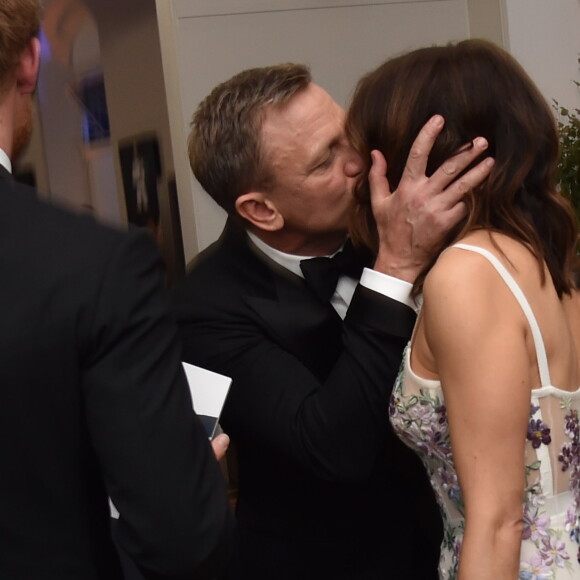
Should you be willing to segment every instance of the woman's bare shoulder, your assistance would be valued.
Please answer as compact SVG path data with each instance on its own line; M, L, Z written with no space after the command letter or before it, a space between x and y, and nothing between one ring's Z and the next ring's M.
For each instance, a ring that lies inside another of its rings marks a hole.
M423 292L425 300L432 299L443 305L452 301L456 304L478 304L482 312L499 310L510 305L513 299L512 294L492 263L484 256L475 252L451 246L443 252L426 278ZM502 234L490 234L485 231L472 232L459 242L486 250L499 260L511 274L520 286L533 295L541 286L541 271L537 260L527 246Z
M521 242L503 234L481 230L469 234L455 243L473 246L486 250L494 256L517 278L519 274L526 272L531 268L537 271L538 279L540 271L537 259L526 245ZM474 274L485 275L485 273L494 271L488 259L478 253L455 247L452 245L442 252L433 269L435 277L461 276L461 278L468 278Z

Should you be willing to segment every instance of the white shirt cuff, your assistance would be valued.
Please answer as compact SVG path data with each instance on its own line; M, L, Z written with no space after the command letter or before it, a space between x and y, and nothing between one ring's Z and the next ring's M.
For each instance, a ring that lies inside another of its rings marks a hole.
M360 280L360 284L365 287L406 305L416 311L417 305L411 295L411 291L414 286L410 283L379 272L369 268L365 268Z

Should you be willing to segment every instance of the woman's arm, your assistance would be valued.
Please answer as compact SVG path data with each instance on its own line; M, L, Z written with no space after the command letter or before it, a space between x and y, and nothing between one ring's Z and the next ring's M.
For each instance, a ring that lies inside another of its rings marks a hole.
M483 257L457 248L445 253L429 276L424 289L423 325L426 343L431 351L442 385L447 408L453 455L465 504L466 528L460 559L459 580L517 580L519 567L519 556L523 526L522 517L525 480L524 461L524 445L530 410L530 362L526 343L527 323L517 302L499 275Z

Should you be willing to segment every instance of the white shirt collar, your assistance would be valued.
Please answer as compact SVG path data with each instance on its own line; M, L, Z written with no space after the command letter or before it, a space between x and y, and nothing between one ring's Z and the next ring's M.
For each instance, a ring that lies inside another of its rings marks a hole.
M412 284L381 273L369 268L365 268L360 281L361 285L405 304L416 310L417 305L410 295L412 288ZM279 265L304 278L299 263L304 259L308 259L308 256L298 256L284 253L269 246L252 233L247 231L250 240L258 249ZM358 281L343 275L337 286L337 290L330 302L343 319L353 295Z
M300 266L301 261L316 256L299 256L282 252L270 246L260 239L253 233L247 230L247 234L253 244L269 258L281 266L287 269L293 273L303 278L304 277ZM326 257L332 257L341 250L344 244L335 252Z
M1 165L7 170L11 173L12 173L12 165L10 159L6 153L5 151L0 148L0 165Z

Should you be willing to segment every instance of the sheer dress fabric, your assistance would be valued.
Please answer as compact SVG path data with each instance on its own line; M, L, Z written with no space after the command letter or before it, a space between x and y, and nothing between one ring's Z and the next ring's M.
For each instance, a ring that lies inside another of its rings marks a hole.
M456 244L460 248L478 253L490 261L514 294L527 317L534 339L540 372L541 386L531 391L530 412L525 449L526 488L522 491L524 522L520 560L519 580L580 580L580 443L579 439L580 389L571 392L560 389L551 384L545 349L538 325L526 299L518 285L500 261L488 251L475 246ZM397 435L420 456L427 470L441 510L444 522L444 537L441 548L439 574L440 580L453 580L457 577L458 561L464 530L464 505L454 465L443 393L440 382L421 378L412 371L410 363L411 343L408 344L390 402L390 421Z

